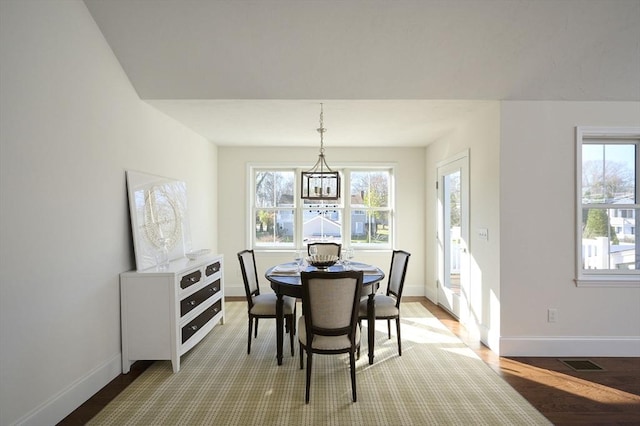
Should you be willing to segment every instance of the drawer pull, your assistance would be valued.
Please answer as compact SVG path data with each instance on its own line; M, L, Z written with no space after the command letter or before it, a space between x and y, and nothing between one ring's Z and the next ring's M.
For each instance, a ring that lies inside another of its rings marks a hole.
M184 343L188 340L200 330L208 324L216 315L222 311L222 300L219 300L213 304L215 305L210 306L203 312L182 328L182 343Z
M221 290L221 284L219 280L217 280L209 284L203 288L188 296L184 299L180 301L180 315L183 316L189 312L194 309L206 300L212 297Z
M207 276L209 276L219 271L220 269L220 264L221 263L217 262L216 263L208 265L205 269L205 272Z
M195 271L191 273L182 277L180 281L180 285L182 289L184 289L188 287L201 281L202 275L201 271Z

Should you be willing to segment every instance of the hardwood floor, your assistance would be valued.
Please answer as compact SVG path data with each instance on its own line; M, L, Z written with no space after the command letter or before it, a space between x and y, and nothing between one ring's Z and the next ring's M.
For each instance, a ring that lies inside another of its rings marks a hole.
M419 301L436 317L473 350L496 372L555 425L640 425L640 358L592 357L585 358L602 367L603 371L575 371L556 357L500 357L472 337L448 312L424 298L406 298L407 301Z
M589 357L588 359L602 367L603 371L575 371L556 357L499 357L475 339L446 311L423 297L407 297L402 300L421 302L427 309L483 359L488 365L555 425L640 425L640 358L613 358ZM58 425L83 425L105 406L148 367L153 361L139 361L134 364L129 374L119 376L62 421ZM228 298L227 300L244 300L244 298Z

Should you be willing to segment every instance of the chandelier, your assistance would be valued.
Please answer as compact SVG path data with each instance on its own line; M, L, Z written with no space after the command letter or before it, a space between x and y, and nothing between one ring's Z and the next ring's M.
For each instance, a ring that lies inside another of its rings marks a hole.
M320 126L317 130L320 134L320 150L318 159L313 167L309 170L302 172L302 187L301 198L309 200L337 200L340 196L340 177L339 172L332 170L326 162L324 154L324 143L323 136L326 131L323 125L323 105L321 102L320 121Z

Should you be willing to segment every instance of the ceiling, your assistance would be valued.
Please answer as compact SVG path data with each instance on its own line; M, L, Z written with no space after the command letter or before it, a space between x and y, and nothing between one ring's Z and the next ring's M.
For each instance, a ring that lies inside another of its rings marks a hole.
M84 1L139 95L144 100L218 145L273 146L317 146L320 102L324 103L325 146L425 146L462 124L468 115L499 100L640 101L640 0L411 0L278 1L156 0Z

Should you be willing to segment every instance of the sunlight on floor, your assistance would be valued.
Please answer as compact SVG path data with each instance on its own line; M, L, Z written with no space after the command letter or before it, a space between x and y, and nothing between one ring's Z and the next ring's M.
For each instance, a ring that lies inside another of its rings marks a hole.
M460 340L443 326L440 321L434 318L401 318L401 336L403 340L408 340L417 343L460 343ZM377 329L386 330L386 321L384 325L376 326ZM395 336L395 328L392 323L392 336Z
M523 364L517 361L502 358L501 363L502 369L507 371L507 374L511 374L552 388L560 388L565 392L596 402L606 404L640 404L640 396L629 393L580 378L558 372L548 370L541 368ZM535 371L539 374L523 374L522 371ZM509 365L514 366L509 369Z
M457 355L461 355L472 358L477 358L476 354L447 329L442 324L439 320L432 318L409 317L401 319L401 330L404 350L410 350L409 343L434 345L436 349L446 351ZM376 333L386 337L387 329L387 324L386 320L378 320L376 323ZM391 340L393 343L389 348L393 354L396 350L396 335L395 324L392 320L391 333ZM376 347L380 350L379 342Z

